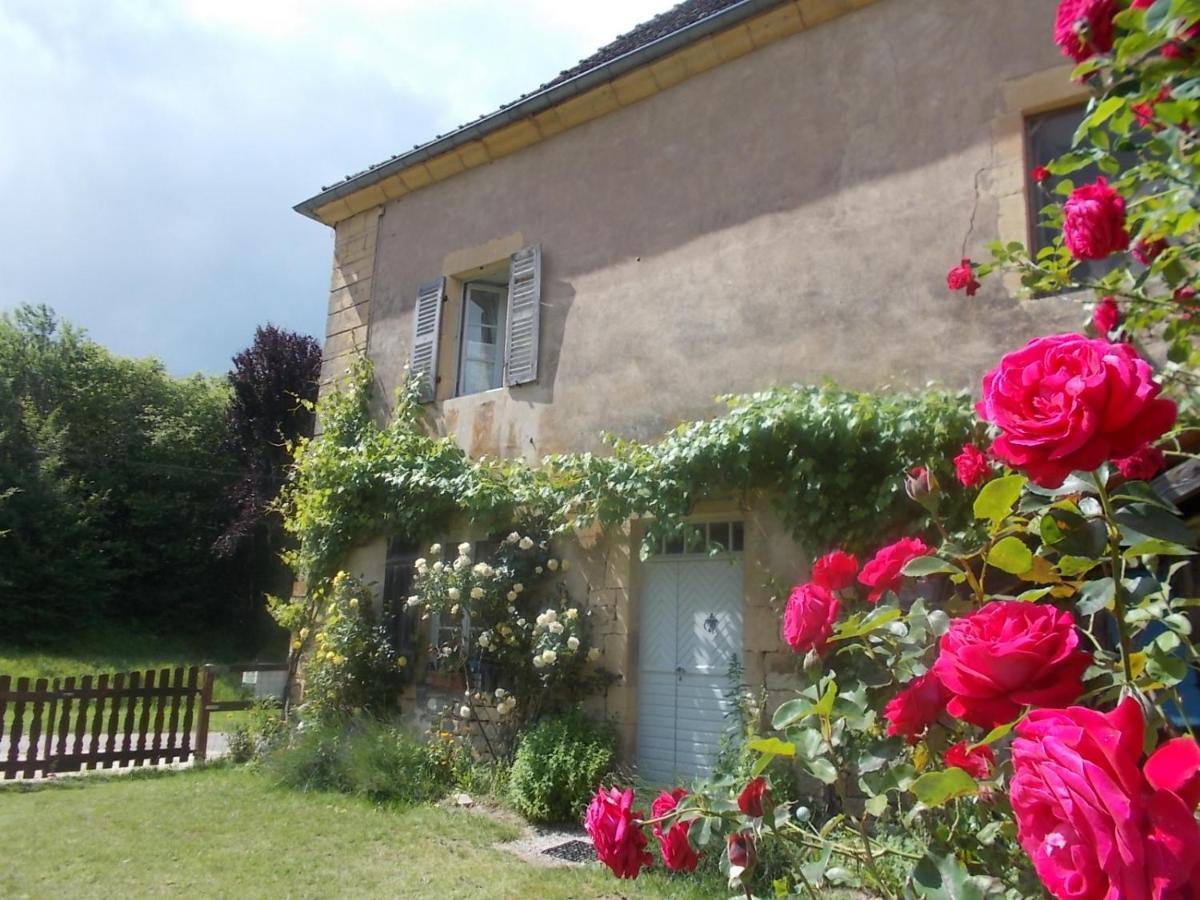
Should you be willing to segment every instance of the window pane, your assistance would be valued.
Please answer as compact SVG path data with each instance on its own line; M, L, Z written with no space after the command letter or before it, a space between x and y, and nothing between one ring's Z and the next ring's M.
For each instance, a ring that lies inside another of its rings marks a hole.
M1096 180L1102 173L1094 166L1088 166L1067 176L1050 176L1040 184L1034 180L1031 173L1035 169L1070 151L1074 132L1084 118L1085 106L1077 106L1028 117L1025 122L1028 153L1027 192L1031 222L1031 255L1035 260L1039 250L1052 245L1060 230L1041 225L1040 209L1050 204L1059 203L1065 198L1054 192L1054 187L1064 177L1070 180L1076 187ZM1120 259L1114 255L1104 260L1080 262L1076 270L1076 277L1082 279L1095 279L1101 277L1117 265ZM1115 155L1122 168L1133 164L1135 160L1132 153L1118 151Z
M668 554L681 554L683 551L683 534L676 532L666 537L665 552Z
M468 394L500 387L503 365L503 351L506 308L505 290L497 286L468 284L464 291L462 337L460 352L459 395Z
M709 540L710 548L714 548L724 552L730 550L729 530L729 522L721 522L719 523L710 523L709 528Z
M731 550L734 552L742 552L744 548L744 526L742 522L736 522L732 524L732 543Z
M685 552L690 553L703 553L705 549L705 531L704 526L688 525L685 529Z

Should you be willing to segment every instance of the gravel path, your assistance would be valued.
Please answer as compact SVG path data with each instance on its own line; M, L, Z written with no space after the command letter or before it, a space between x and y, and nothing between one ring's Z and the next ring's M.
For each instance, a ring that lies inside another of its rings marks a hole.
M542 867L557 867L581 865L596 860L590 838L581 826L544 826L530 825L512 811L475 803L468 795L461 794L448 798L447 804L465 808L476 814L520 828L521 832L517 839L495 843L492 848L511 853L532 865Z

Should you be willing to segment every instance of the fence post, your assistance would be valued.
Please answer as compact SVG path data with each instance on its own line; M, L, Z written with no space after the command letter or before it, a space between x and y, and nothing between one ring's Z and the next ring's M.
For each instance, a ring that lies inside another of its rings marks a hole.
M203 667L202 685L200 695L196 742L194 748L194 755L197 760L202 762L206 760L209 725L209 707L212 701L215 666L206 663Z

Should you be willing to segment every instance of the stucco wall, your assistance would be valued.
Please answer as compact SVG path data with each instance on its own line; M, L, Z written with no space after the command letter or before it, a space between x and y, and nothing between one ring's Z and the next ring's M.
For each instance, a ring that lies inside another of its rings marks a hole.
M1048 326L1049 309L1002 300L996 283L970 301L945 291L944 276L964 243L976 255L997 232L1000 204L994 186L996 121L1007 112L1004 85L1061 63L1049 38L1054 6L1042 0L885 0L701 74L645 101L388 204L379 222L368 346L389 397L407 359L416 285L452 267L455 253L513 235L544 245L541 375L537 384L448 401L444 423L472 452L540 458L544 453L597 447L601 430L652 438L681 420L712 413L714 394L830 378L849 386L913 385L934 379L953 385L972 384L999 353Z

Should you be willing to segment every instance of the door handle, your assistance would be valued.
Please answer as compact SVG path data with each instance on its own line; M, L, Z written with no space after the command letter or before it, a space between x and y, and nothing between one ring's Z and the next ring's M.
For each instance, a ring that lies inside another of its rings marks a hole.
M675 670L676 675L681 675L685 674L685 670L683 666L678 666Z

